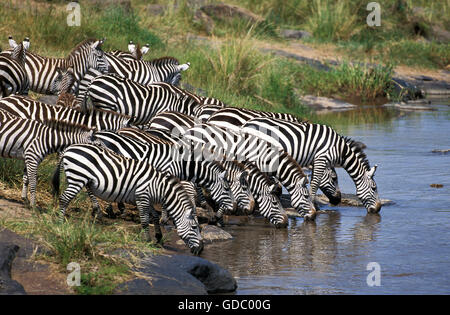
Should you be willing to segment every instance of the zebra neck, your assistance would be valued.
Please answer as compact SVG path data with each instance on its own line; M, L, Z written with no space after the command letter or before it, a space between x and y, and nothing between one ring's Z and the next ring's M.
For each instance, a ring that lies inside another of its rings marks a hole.
M349 145L344 142L341 146L342 150L341 151L341 156L340 160L337 164L342 166L348 173L355 183L358 182L361 177L365 174L366 170L363 162L359 156L351 149Z

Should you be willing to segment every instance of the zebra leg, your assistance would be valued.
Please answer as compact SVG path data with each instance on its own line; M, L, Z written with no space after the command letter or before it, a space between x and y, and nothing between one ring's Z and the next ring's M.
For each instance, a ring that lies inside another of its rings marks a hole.
M116 218L116 214L115 216L113 209L113 204L111 203L109 204L108 205L105 210L107 214L108 219L109 218L113 218L112 219Z
M161 217L159 221L160 224L165 225L168 223L169 219L168 212L167 214L167 209L164 207L163 206L161 213Z
M149 230L150 214L149 203L148 199L144 197L144 198L141 197L136 200L136 204L138 209L142 228L144 232L144 240L149 242L151 239Z
M37 172L38 166L41 161L42 160L35 157L26 156L25 160L26 166L26 172L27 174L30 193L30 206L34 209L36 206L36 196L37 176Z
M91 189L88 184L86 187L87 192L93 206L92 213L91 212L92 217L99 219L100 219L103 217L103 213L97 199L94 194L93 194Z
M23 200L26 205L29 201L27 197L28 189L28 185L29 183L27 173L27 169L25 166L24 170L23 179L23 186L22 190L21 197Z
M59 221L62 222L64 221L65 213L66 210L68 206L71 201L81 190L84 186L84 183L80 183L77 185L73 183L70 183L64 192L60 197L59 199L60 209L60 214Z
M149 205L150 214L152 218L152 222L154 225L155 237L157 241L157 243L160 243L162 239L162 233L160 225L159 215L158 214L152 205Z
M313 164L311 178L310 190L310 194L311 200L314 204L315 209L318 210L319 208L318 203L316 199L316 194L318 189L325 170L329 165L330 164L328 160L324 157L323 158L319 158L314 161ZM309 214L311 215L306 215L305 218L307 219L312 218L313 214ZM315 216L315 212L314 214L314 218Z

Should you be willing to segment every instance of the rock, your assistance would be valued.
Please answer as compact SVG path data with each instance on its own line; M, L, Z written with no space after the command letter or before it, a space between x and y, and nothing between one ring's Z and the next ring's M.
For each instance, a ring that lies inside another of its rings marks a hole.
M215 24L214 23L213 19L203 11L201 10L197 10L194 16L194 21L195 21L202 25L205 31L208 35L211 35L213 32Z
M182 255L175 255L171 256L163 255L158 255L149 257L141 261L141 268L137 271L142 274L147 278L152 280L137 279L120 284L114 293L118 294L146 294L159 295L163 294L180 295L202 295L210 293L225 293L234 292L237 287L236 281L227 270L205 259L199 257Z
M391 79L391 83L395 91L400 95L402 100L404 101L417 99L419 98L423 98L425 95L424 91L421 89L416 85L411 82L399 77L394 77Z
M311 37L311 33L308 32L303 30L281 29L283 30L280 30L280 36L287 39L298 39L307 38Z
M444 29L444 28L437 25L433 25L431 29L432 36L438 41L446 43L450 42L450 32Z
M401 102L399 103L391 103L385 104L382 106L387 107L392 107L396 108L400 110L411 111L431 111L436 110L434 107L426 106L419 104L409 103Z
M233 238L230 233L229 233L222 229L216 226L212 225L207 225L202 228L201 234L203 239L205 243L209 243L219 241L229 240Z
M0 245L0 295L22 295L26 294L25 290L21 284L11 279L11 273L12 263L19 249L19 246L6 243L2 242Z
M435 153L437 153L446 154L450 152L450 149L435 149L430 152Z
M311 107L317 110L338 110L336 111L353 109L357 107L356 105L348 103L343 101L325 97L322 97L310 95L306 95L299 98L303 101L302 102Z
M443 188L443 185L441 184L430 184L430 187L435 188Z
M212 4L202 6L199 10L203 11L207 15L213 18L213 19L225 21L230 19L237 18L242 19L250 23L259 23L265 21L262 17L257 15L246 9L233 5L226 4L222 3Z

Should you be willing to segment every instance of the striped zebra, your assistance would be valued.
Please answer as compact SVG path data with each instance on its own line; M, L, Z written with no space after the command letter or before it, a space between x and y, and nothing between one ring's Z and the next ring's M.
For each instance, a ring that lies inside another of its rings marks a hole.
M189 62L180 65L178 59L171 57L163 57L149 61L134 60L128 59L126 60L113 55L107 55L107 59L110 66L109 72L116 74L121 77L129 79L141 84L144 85L157 82L166 82L174 85L178 85L181 78L181 72L187 70L190 66Z
M121 128L129 126L132 122L131 118L128 116L121 115L111 111L97 110L88 115L71 108L55 105L51 105L34 100L31 99L24 96L15 95L4 98L0 100L0 109L20 118L34 120L43 123L50 121L56 121L68 123L76 125L83 125L89 128L94 128L98 130L117 130Z
M236 161L230 161L226 159L227 158L223 156L213 161L220 164L227 172L231 193L237 203L237 207L246 213L252 213L255 203L255 202L248 188L247 177L247 173L244 168L244 165ZM136 128L123 128L118 130L118 134L135 139L142 142L152 144L168 144L173 146L177 146L177 141L172 139L161 139ZM201 188L198 189L200 199L203 201L202 197ZM218 214L219 219L223 214L220 210Z
M178 93L179 89L170 84L162 83L156 83L145 86L131 80L122 78L115 75L101 75L92 81L84 97L84 100L91 99L95 108L110 110L134 117L134 123L138 125L148 123L152 117L161 112L166 111L176 111L187 114L192 114L199 105L196 100L187 94L182 94ZM83 107L84 101L82 105L82 111L88 111L88 107Z
M60 152L66 147L74 143L90 143L95 142L92 130L82 126L50 120L44 124L36 121L20 118L12 115L0 109L0 147L1 157L20 159L25 161L25 167L23 181L22 198L27 201L28 184L30 192L30 206L35 207L35 199L37 172L38 166L47 155L56 152Z
M361 148L360 143L340 135L330 127L325 125L305 123L300 124L277 119L267 118L254 118L243 125L241 131L252 134L258 134L277 142L283 147L290 148L293 158L301 165L312 165L311 195L314 200L321 179L325 170L331 167L339 166L343 167L354 181L357 195L369 213L378 213L381 208L381 204L374 179L374 174L376 169L376 165L371 168L365 154Z
M2 98L12 94L27 94L30 86L30 82L25 69L25 64L29 54L27 51L29 47L29 39L25 38L23 42L14 46L13 50L9 54L3 53L0 54L0 98Z
M236 204L230 190L228 176L227 172L220 164L197 157L184 147L165 144L159 144L147 143L124 136L119 133L106 131L100 131L95 133L95 137L107 148L128 158L132 158L138 160L148 160L154 167L160 171L167 172L183 180L193 181L207 189L219 206L218 213L233 212L236 207ZM199 145L197 149L201 149Z
M77 88L78 83L85 74L89 68L96 69L103 73L107 72L109 67L105 53L101 49L104 40L87 39L77 45L66 58L54 58L44 57L32 52L27 52L27 56L25 64L25 69L30 82L30 90L42 94L58 94L60 88L58 85L61 79L61 75L58 69L65 69L72 68L73 74L75 78L73 89Z
M151 209L153 204L161 203L173 221L178 234L195 255L199 255L203 248L203 244L195 211L195 206L190 201L179 180L172 176L159 172L146 161L139 161L127 158L95 145L81 144L68 147L63 153L60 163L65 173L68 186L59 198L60 208L60 217L64 218L66 209L73 198L85 187L88 191L95 206L99 206L94 196L112 202L123 202L135 204L139 211L142 228L145 232L145 238L150 241L149 226L151 219L155 226L155 236L158 242L162 239L162 235L157 216ZM54 193L59 194L60 167L58 167L53 178Z
M246 109L242 108L229 107L220 110L213 114L207 121L208 124L212 124L227 129L229 129L235 132L239 132L240 129L245 123L254 118L263 117L273 118L298 123L305 122L293 115L285 113L270 112ZM341 194L338 183L338 178L334 167L330 167L325 169L321 178L319 187L328 198L331 204L336 205L341 202ZM294 157L293 152L293 145L283 146L282 147L287 153ZM302 161L297 161L303 168Z
M260 214L269 219L270 223L279 228L287 227L288 222L288 218L280 203L279 198L275 193L277 189L276 185L265 175L261 172L255 164L246 162L238 166L244 170L236 174L235 178L239 178L239 182L238 185L246 186L257 206ZM146 132L140 132L134 128L122 128L118 133L136 140L148 143L159 143L159 139ZM167 140L168 143L175 141L173 140ZM203 201L201 194L199 196L202 201ZM235 196L239 194L234 191ZM252 210L247 212L250 214Z
M228 158L242 161L253 162L261 171L277 178L290 194L292 206L302 215L308 220L313 220L316 215L316 209L311 201L309 191L307 187L308 180L298 163L287 153L279 147L275 146L270 143L250 134L238 134L231 131L216 126L204 124L198 124L186 131L182 138L205 144L206 147L211 147L219 154L225 154Z

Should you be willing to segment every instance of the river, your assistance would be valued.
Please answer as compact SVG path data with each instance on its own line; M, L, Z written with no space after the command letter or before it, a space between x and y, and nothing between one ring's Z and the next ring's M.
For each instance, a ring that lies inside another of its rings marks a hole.
M379 164L375 177L381 199L393 200L393 204L384 206L379 215L369 215L364 208L340 206L323 206L314 223L292 218L287 229L274 229L261 219L254 218L244 225L231 225L225 228L235 237L230 241L207 245L202 256L228 269L237 280L238 284L237 294L450 294L450 154L432 153L433 149L450 149L450 107L447 100L432 104L435 111L408 112L374 123L358 122L342 125L335 125L335 129L342 134L364 142L367 146L366 153L371 164ZM355 186L344 169L337 169L342 193L355 193ZM433 188L429 184L442 184L443 188ZM353 115L350 111L339 115Z

